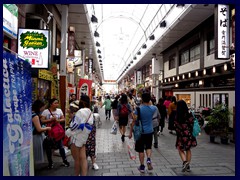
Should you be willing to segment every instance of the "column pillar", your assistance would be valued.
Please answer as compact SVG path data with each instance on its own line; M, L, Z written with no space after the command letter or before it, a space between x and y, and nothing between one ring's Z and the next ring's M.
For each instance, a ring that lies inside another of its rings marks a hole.
M62 40L61 45L61 50L60 67L60 83L59 87L60 93L60 100L61 108L64 114L65 114L66 100L66 86L67 88L66 81L66 56L67 44L67 40L66 36L68 31L68 5L62 5L62 10L61 25L62 23L61 32L61 36Z

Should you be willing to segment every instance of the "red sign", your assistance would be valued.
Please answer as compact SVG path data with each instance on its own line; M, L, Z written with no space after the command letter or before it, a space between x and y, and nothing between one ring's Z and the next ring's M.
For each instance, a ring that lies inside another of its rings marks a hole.
M91 100L91 92L92 80L84 79L80 79L79 82L79 86L78 84L79 90L79 92L78 97L79 97L83 94L88 95Z

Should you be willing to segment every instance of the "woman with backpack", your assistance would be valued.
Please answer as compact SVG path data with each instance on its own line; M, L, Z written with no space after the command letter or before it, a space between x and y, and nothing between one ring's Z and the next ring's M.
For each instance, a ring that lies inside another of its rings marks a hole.
M119 124L119 129L122 136L121 137L122 142L126 141L125 140L125 137L126 127L128 123L128 117L130 113L133 120L133 116L131 107L129 103L128 102L128 98L126 94L122 94L120 100L119 100L120 102L117 107L117 111Z

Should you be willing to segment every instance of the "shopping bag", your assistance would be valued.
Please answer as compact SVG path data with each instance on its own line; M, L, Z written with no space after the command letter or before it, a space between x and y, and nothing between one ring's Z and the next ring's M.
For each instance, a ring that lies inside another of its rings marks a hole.
M128 153L131 160L135 160L136 158L135 143L132 138L128 140L127 143Z
M117 133L117 121L114 121L114 122L111 129L110 133L116 135Z
M193 130L192 134L195 138L196 137L201 134L201 130L198 120L195 116L193 112L192 113L194 119Z

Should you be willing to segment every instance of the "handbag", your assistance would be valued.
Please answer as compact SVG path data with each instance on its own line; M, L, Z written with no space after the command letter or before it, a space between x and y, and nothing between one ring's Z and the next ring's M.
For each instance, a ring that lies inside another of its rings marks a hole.
M137 120L134 126L133 127L134 140L136 141L140 139L142 132L143 134L143 129L141 120L140 115L140 108L138 107L136 108L138 113Z
M201 134L201 129L199 125L198 120L195 116L193 112L192 113L194 119L193 130L192 134L195 138L196 137Z
M63 145L67 147L70 147L70 143L71 137L69 137L65 135L64 139L63 140Z
M54 149L58 149L56 142L54 139L48 136L46 136L43 141L43 148L45 149L49 148Z
M111 129L110 133L116 135L117 133L117 121L114 121L114 122Z
M65 137L65 132L63 128L60 123L56 122L52 122L54 123L50 123L47 125L51 127L51 129L52 130L48 131L48 136L52 138L56 141L58 141L62 139L63 139L64 135ZM49 108L49 111L53 117L53 115L52 113Z

